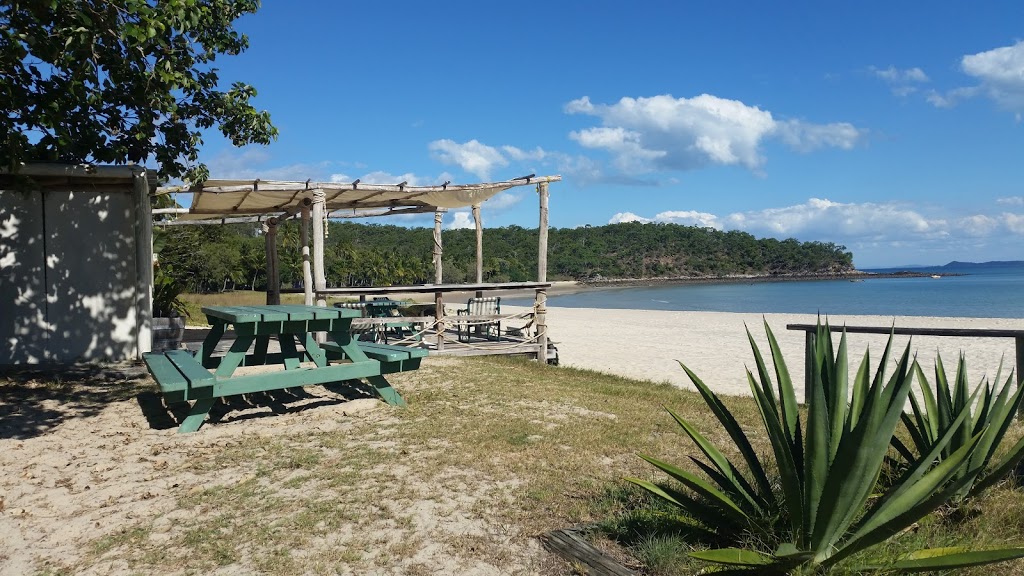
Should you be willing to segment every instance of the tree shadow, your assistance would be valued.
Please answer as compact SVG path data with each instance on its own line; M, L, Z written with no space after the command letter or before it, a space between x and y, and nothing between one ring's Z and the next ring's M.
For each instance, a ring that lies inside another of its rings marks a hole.
M0 375L0 439L27 439L42 435L70 419L95 416L111 403L131 399L151 385L144 367L132 365L124 366L87 364L71 366L4 367Z

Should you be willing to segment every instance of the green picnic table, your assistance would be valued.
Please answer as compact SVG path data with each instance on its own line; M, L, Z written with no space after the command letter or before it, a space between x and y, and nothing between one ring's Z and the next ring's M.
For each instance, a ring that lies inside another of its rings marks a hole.
M195 355L185 350L144 354L144 360L168 403L189 402L188 414L180 424L179 433L193 432L199 429L217 399L230 396L310 385L366 379L381 399L389 404L404 407L406 403L385 378L384 374L417 369L426 350L357 341L351 334L352 319L361 316L358 310L297 305L271 305L267 306L210 306L201 308L212 328ZM281 370L256 374L234 375L238 366L281 365ZM224 355L215 355L215 350L230 325L237 336ZM316 332L327 332L329 341L319 345L315 337ZM280 352L268 353L271 338L279 342Z

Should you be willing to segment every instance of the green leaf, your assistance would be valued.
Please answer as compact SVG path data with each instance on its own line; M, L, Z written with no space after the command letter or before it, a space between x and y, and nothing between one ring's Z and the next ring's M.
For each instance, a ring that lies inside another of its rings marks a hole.
M681 362L679 363L703 398L706 404L722 425L740 452L757 485L761 499L767 502L774 502L774 494L761 461L748 438L734 417L721 400L700 378Z
M803 521L802 471L794 460L792 451L782 424L779 419L778 412L771 409L770 401L754 380L752 373L748 369L747 374L749 384L764 423L775 458L785 504L792 529L797 535L801 532Z
M641 454L640 457L666 473L700 496L709 500L711 504L737 522L749 521L747 514L725 494L698 476L673 465L645 455Z
M774 561L773 557L756 551L734 548L725 548L693 552L687 554L693 558L712 563L735 566L759 567L771 565Z
M971 549L964 547L946 547L916 551L890 564L880 565L870 565L858 568L855 571L884 571L921 572L958 569L1006 561L1024 557L1024 547L986 547Z

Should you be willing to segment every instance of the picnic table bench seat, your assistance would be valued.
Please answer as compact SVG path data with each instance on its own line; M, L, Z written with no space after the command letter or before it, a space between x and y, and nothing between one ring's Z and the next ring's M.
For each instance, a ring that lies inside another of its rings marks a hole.
M387 374L418 369L422 358L428 356L428 351L424 349L362 341L357 343L360 350L369 358L380 362L382 374ZM347 359L347 355L337 343L327 342L319 345L327 354L328 359Z
M192 389L209 388L213 386L215 378L188 350L171 350L161 353L145 353L142 358L159 386L164 397L169 403L180 402L195 398L199 395L198 391L190 393Z

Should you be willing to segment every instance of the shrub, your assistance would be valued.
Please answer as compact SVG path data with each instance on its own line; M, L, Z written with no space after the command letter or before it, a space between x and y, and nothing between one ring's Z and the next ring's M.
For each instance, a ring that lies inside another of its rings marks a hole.
M853 381L849 382L845 331L835 352L828 327L819 323L811 371L806 420L802 422L789 373L775 337L765 323L777 385L776 389L755 340L747 333L755 358L758 379L748 370L746 376L769 438L779 485L777 491L768 480L769 462L763 462L724 403L686 365L681 365L729 435L744 462L746 474L679 415L669 411L707 460L694 460L709 479L649 456L640 456L682 484L687 490L678 490L635 478L629 480L723 535L762 532L761 540L774 547L774 551L736 548L724 548L691 553L692 557L740 571L762 574L783 574L802 569L825 569L900 532L952 498L975 478L979 470L971 467L971 458L986 430L975 430L945 458L939 458L969 414L963 410L923 455L913 458L899 477L881 493L876 493L877 482L910 392L916 361L912 361L909 342L890 378L885 375L892 346L891 336L873 378L869 376L870 356L866 353ZM920 550L884 566L870 565L856 568L860 571L949 569L1024 557L1024 548L969 550L962 548ZM765 518L780 520L760 524Z

